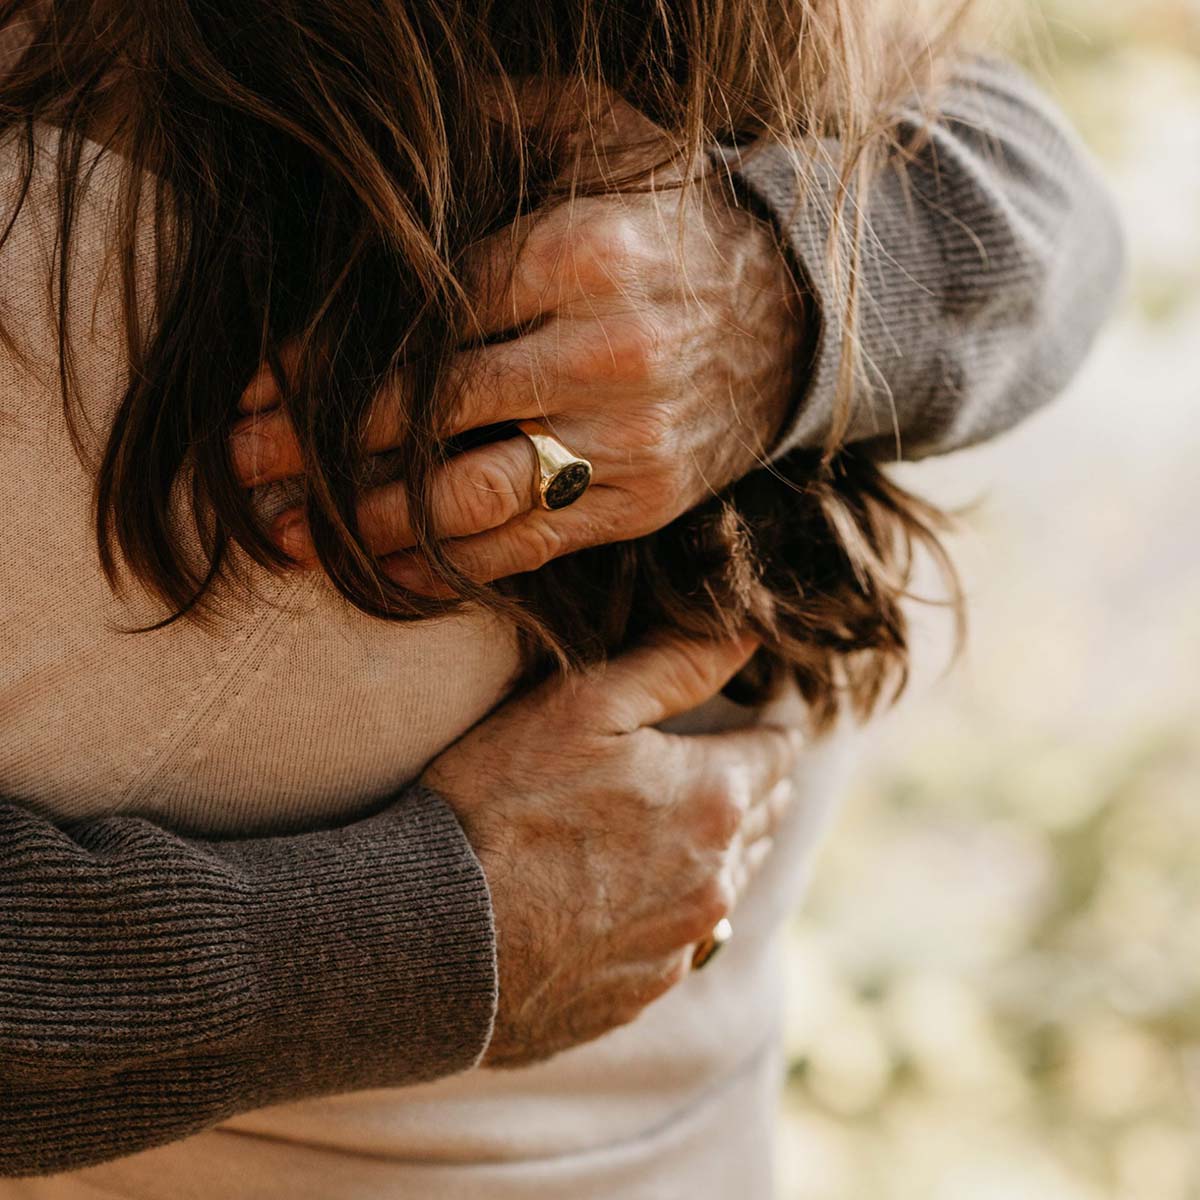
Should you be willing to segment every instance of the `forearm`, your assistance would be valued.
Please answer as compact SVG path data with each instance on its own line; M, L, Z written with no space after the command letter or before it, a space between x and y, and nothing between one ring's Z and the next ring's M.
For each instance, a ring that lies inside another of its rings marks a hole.
M13 805L0 810L0 1175L32 1174L84 1165L185 1136L238 1112L281 1100L368 1087L406 1085L463 1070L477 1061L487 1044L495 1008L496 970L490 903L484 875L452 812L434 793L413 787L383 813L345 828L291 837L213 843L181 838L138 818L104 818L64 831Z
M866 229L857 279L858 339L862 354L846 441L875 444L883 455L916 458L961 448L1000 433L1055 396L1076 370L1121 286L1124 247L1112 202L1084 150L1046 100L1015 68L981 59L963 65L940 96L932 125L916 109L896 115L897 141L919 146L911 161L889 163L871 185L865 200ZM801 199L787 148L766 144L730 156L743 196L774 220L794 261L815 327L807 381L775 453L824 446L833 426L845 349L843 308L829 259L830 215L836 203L839 145L823 144L815 185Z

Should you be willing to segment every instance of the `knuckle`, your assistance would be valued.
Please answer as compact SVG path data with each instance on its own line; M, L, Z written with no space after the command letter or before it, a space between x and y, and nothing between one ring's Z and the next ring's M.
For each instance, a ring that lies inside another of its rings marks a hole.
M452 527L469 531L488 529L505 523L520 512L521 505L516 486L503 465L484 459L465 470L455 484L448 505L447 518Z
M555 678L535 689L525 698L530 712L537 714L530 722L540 727L544 735L549 734L554 736L560 747L577 742L585 727L579 715L589 711L584 689L569 679Z
M681 498L693 497L692 480L680 478L668 472L656 475L648 468L640 482L639 509L627 525L634 537L656 532L668 525L688 507L691 501L681 503Z
M562 271L571 254L572 244L572 231L570 225L555 215L542 219L521 249L518 256L518 268L528 285L538 288L549 288Z
M360 529L369 537L377 541L386 538L400 522L397 502L390 489L382 488L369 491L363 496L359 504L358 517Z
M579 674L560 677L553 686L556 692L561 696L564 710L572 720L595 714L601 726L616 706L616 698L606 678L606 664L586 669ZM634 747L630 743L636 739L622 739L613 743L615 759L614 765L619 767L632 762ZM628 774L632 777L633 772L631 767Z
M734 903L734 898L731 883L722 875L714 875L697 891L692 909L692 914L696 923L696 938L706 936L716 924L729 915Z
M705 824L709 844L723 849L731 844L738 834L738 829L742 827L743 807L731 793L721 792L709 800Z
M666 957L656 964L652 980L648 983L646 993L647 1003L657 1000L680 984L690 972L691 953L689 948L681 952L677 951Z
M622 801L627 810L638 813L643 820L664 811L665 792L660 764L642 751L639 733L613 740L611 768L620 774ZM653 828L668 836L673 822L669 819L658 825L646 828L648 834Z
M665 991L671 990L683 982L690 972L690 954L686 956L676 955L669 963L664 974Z
M239 427L232 433L232 444L235 463L242 474L251 478L268 474L277 468L282 457L280 433L277 419L273 417L263 418L256 416Z
M639 987L632 998L635 1003L641 1008L645 1008L659 999L674 987L679 980L675 975L672 967L653 972Z
M632 218L624 213L606 211L574 227L569 234L571 268L581 289L593 294L616 290L624 277L636 271L644 256L642 238Z
M664 336L656 322L644 315L627 317L606 323L583 355L582 368L588 378L606 383L631 385L646 384L657 376L663 359Z
M661 789L653 785L648 778L642 777L631 788L631 798L638 808L647 813L658 811L662 806L664 797Z
M712 786L704 797L697 816L697 831L705 844L722 848L727 848L738 834L745 812L745 803L732 781L724 780Z
M527 523L521 531L518 543L518 552L522 565L520 570L533 570L539 568L564 553L566 549L565 538L560 529L548 521L536 520Z
M654 378L658 373L663 360L666 338L661 325L647 315L642 315L639 319L626 321L617 331L614 356L620 364L626 378L633 382L643 382Z
M613 1028L621 1027L632 1023L640 1016L649 1001L643 1002L639 999L631 999L627 998L615 1007L610 1023Z
M792 805L796 796L796 786L793 778L786 774L779 781L772 786L766 797L766 807L773 828Z
M656 386L634 411L621 414L627 443L638 447L640 458L660 476L671 481L684 477L686 454L681 454L681 448L697 423L683 389ZM666 358L666 352L661 346L655 351Z
M664 959L646 964L645 972L637 982L631 985L620 1007L627 1019L632 1020L647 1007L663 997L681 982L689 974L690 954L675 953Z

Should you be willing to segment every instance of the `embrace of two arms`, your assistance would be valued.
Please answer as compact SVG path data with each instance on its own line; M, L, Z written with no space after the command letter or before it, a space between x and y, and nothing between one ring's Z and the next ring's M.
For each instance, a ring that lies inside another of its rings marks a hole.
M62 830L13 804L0 804L0 1175L59 1170L168 1141L264 1103L366 1087L403 1086L484 1063L519 1066L626 1021L680 977L686 949L731 905L768 845L798 748L788 734L766 729L714 739L678 739L651 727L715 694L753 647L692 648L665 640L615 660L599 679L571 688L553 682L504 706L443 753L382 813L342 829L278 838L214 841L184 838L136 817L107 817ZM731 155L739 208L717 190L685 246L689 304L680 304L678 246L639 196L586 201L568 227L551 217L533 226L494 319L536 321L531 334L486 346L488 389L461 395L460 428L540 414L596 467L598 484L572 509L545 515L534 504L528 446L518 439L468 450L445 467L433 504L457 565L481 581L534 569L562 553L655 530L771 456L823 444L832 416L841 338L823 267L828 207L819 196L793 205L790 166L771 152ZM1042 98L1014 71L988 61L964 64L905 177L885 172L865 205L871 235L861 270L862 348L873 375L851 419L850 440L913 457L955 449L1004 430L1062 388L1093 336L1120 278L1120 237L1091 165ZM232 452L247 485L294 475L300 466L270 383L260 379L247 393ZM427 587L398 483L366 494L361 525L368 543L408 587ZM573 962L581 931L545 918L562 894L591 899L589 937L613 951ZM578 823L605 811L609 861L581 871L571 851ZM652 912L639 910L630 847L666 881ZM309 557L304 528L285 513L276 531L297 560ZM531 1004L552 963L565 991L551 1004ZM537 861L519 860L524 828L540 830ZM372 449L387 450L388 429L368 430Z

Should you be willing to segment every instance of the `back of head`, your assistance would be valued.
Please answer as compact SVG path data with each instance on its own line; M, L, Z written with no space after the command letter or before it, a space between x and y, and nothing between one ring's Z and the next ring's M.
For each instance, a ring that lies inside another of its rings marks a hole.
M86 139L105 141L129 163L114 249L125 286L130 381L96 471L96 536L110 580L120 562L166 606L165 620L198 616L235 543L267 570L286 569L234 475L226 446L242 389L263 359L280 371L280 347L297 349L285 402L306 462L307 512L321 566L351 603L384 619L422 619L448 607L400 590L361 543L354 512L369 466L358 432L377 395L390 396L403 437L394 461L411 492L414 526L434 564L462 601L483 602L508 614L525 633L531 674L556 662L593 660L661 620L701 633L754 627L769 647L756 681L762 691L785 669L794 673L819 718L829 718L846 695L865 711L903 671L907 645L901 603L913 540L933 541L935 515L889 483L874 466L834 446L787 464L786 479L759 472L653 536L572 556L521 582L482 588L455 572L430 537L429 480L450 449L440 435L454 396L447 369L454 355L481 340L468 269L471 248L524 212L586 193L640 187L669 161L673 187L691 188L713 141L789 140L801 181L834 137L847 187L864 187L888 142L887 109L936 67L954 15L933 3L898 24L888 7L861 0L551 0L516 5L494 0L169 0L3 0L0 37L10 48L0 87L0 130L16 131L29 161L35 122L59 126L59 258L72 255L73 206ZM579 150L588 126L605 120L617 96L657 127L585 171ZM134 284L137 231L150 221L157 232L152 320L139 307ZM852 267L845 281L848 349L853 350L854 247L864 233L848 215L833 224ZM178 544L179 495L206 557L198 569ZM63 399L69 413L76 400L64 342ZM58 305L70 305L65 272L59 272ZM841 404L854 402L848 373Z

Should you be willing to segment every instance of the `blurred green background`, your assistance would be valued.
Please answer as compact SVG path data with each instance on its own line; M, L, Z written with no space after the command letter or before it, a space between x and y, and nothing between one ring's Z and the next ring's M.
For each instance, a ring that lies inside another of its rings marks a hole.
M1047 0L1032 6L1034 35L1017 46L1102 159L1124 211L1133 267L1128 293L1084 372L1059 403L995 444L906 471L906 482L949 505L972 504L953 549L968 583L971 628L966 652L947 675L931 672L879 727L844 811L826 843L811 895L792 928L787 1027L790 1073L780 1124L782 1200L1193 1200L1200 1189L1200 0ZM923 616L927 661L945 660L941 623Z

